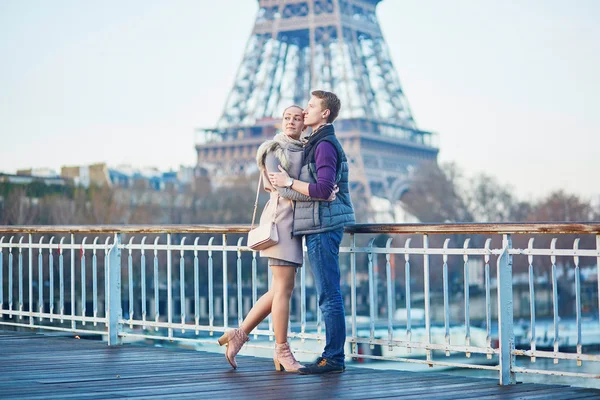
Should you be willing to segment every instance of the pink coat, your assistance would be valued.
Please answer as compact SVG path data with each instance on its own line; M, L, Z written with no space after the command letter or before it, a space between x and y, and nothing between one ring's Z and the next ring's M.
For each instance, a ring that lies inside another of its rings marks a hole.
M280 143L269 141L260 147L258 152L257 159L259 164L260 170L263 175L263 188L270 194L270 198L264 208L260 218L260 224L268 223L276 213L275 221L278 229L279 242L275 245L260 252L260 256L279 259L300 264L303 260L301 236L292 236L293 214L294 201L281 197L279 193L271 184L268 178L267 172L268 162L265 166L265 158L274 156L291 177L297 179L300 172L302 161L302 150L299 151L282 147ZM272 172L279 172L276 168Z

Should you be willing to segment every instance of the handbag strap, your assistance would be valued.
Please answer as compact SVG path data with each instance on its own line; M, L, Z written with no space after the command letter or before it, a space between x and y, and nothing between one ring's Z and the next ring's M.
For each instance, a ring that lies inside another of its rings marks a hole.
M261 185L264 173L263 171L260 171L260 173L256 195L256 199L254 205L253 215L252 220L251 229L254 229L254 226L256 214L258 203L258 201L260 190ZM279 199L279 193L277 193L277 202L275 208L275 213L273 214L273 218L272 222L275 222L277 214L277 211Z
M263 171L259 170L260 171L258 185L256 193L256 199L254 205L253 215L252 220L251 229L254 229L254 225L257 208L258 204L258 200L260 191L260 188L263 176Z

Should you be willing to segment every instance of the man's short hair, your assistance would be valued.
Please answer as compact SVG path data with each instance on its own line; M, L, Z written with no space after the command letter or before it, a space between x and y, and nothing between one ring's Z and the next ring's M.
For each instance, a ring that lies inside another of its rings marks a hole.
M311 94L316 97L322 100L322 109L330 109L330 114L327 120L328 123L332 123L338 117L341 106L341 102L339 98L334 93L326 91L320 90L314 90Z

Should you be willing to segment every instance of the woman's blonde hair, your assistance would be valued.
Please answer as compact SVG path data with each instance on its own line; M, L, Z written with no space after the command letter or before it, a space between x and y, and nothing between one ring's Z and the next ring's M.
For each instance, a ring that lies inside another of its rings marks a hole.
M292 105L291 105L285 108L282 114L282 117L288 109L293 108L298 108L303 111L304 110L301 106L294 104Z

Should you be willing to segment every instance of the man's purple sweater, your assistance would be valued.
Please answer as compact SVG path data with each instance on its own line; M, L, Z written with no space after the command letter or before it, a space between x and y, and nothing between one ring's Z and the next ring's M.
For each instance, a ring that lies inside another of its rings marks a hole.
M317 171L317 183L310 183L308 188L310 197L317 199L328 199L334 189L337 164L337 151L335 147L331 142L323 141L318 144L315 150L315 163Z

